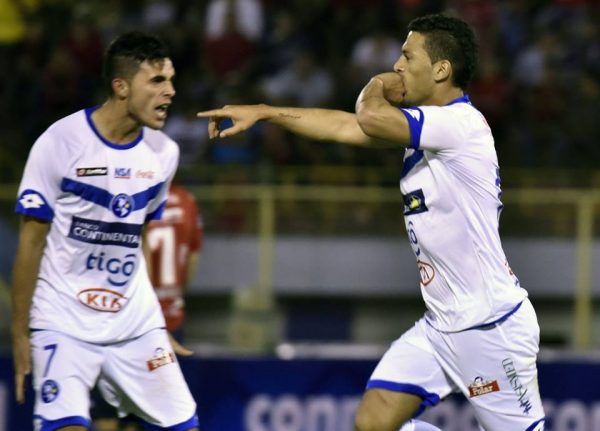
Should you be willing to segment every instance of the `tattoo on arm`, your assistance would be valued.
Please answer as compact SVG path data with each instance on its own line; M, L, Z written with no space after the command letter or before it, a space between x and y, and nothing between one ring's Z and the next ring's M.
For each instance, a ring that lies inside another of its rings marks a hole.
M279 116L284 118L299 119L302 117L299 115L294 115L286 113L279 113Z

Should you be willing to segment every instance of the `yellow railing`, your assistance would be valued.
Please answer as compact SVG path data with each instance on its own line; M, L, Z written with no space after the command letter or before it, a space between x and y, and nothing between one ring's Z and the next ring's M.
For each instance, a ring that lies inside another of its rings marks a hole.
M332 202L396 202L401 205L401 197L398 188L355 187L286 186L198 186L190 188L198 199L204 201L227 200L232 199L258 202L259 235L259 268L257 284L257 294L268 298L272 297L273 252L275 235L275 202L288 200L301 201ZM505 204L522 206L546 204L572 206L576 212L576 257L575 278L576 282L574 298L574 347L581 350L590 349L592 342L592 263L594 206L600 203L600 191L584 189L564 189L560 190L538 189L513 189L504 191L502 200Z
M214 186L190 186L189 188L201 202L219 202L233 199L257 203L258 234L259 240L259 264L256 294L263 299L272 299L273 295L272 277L273 273L273 254L276 231L276 203L282 201L343 202L372 203L402 203L398 188L362 187L267 185L216 185ZM600 204L600 191L587 189L512 189L503 191L503 202L509 206L548 205L560 205L574 208L576 215L576 252L574 308L574 347L582 350L590 348L592 343L592 266L593 231L595 206ZM0 200L13 200L16 192L15 185L2 185L0 189Z

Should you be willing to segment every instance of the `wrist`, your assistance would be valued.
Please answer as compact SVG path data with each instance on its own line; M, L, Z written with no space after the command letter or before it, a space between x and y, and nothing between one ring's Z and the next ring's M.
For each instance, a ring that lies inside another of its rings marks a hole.
M275 115L275 110L272 106L265 104L259 104L259 111L258 109L259 115L259 121L269 121L273 119Z

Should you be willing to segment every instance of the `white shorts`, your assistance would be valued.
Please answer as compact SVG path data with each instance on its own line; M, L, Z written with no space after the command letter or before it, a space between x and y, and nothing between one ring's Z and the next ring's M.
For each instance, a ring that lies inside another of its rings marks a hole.
M527 298L517 311L500 323L479 329L473 329L455 333L444 333L434 329L423 318L391 345L376 367L367 385L367 389L378 388L419 395L423 400L419 414L427 407L434 405L452 392L462 392L473 406L480 425L485 431L537 431L543 429L544 413L538 387L536 360L539 347L539 328L535 311Z
M155 329L133 340L107 345L90 344L55 331L34 331L31 336L33 371L33 384L36 395L34 413L34 430L43 430L70 425L90 426L90 392L96 382L107 401L118 409L120 417L131 414L157 429L187 429L198 426L195 403L171 347L165 329Z

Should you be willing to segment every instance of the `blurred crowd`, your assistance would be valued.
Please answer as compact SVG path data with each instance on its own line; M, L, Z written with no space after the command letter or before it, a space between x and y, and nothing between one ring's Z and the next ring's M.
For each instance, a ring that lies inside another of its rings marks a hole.
M352 165L400 168L402 152L369 151L306 141L262 122L247 133L226 141L207 141L205 123L195 118L195 112L227 104L254 103L323 107L353 111L356 97L371 75L389 70L400 54L408 22L416 16L437 11L458 15L474 26L480 45L480 67L469 93L474 104L485 114L495 134L501 165L511 167L548 167L595 168L600 158L600 6L596 0L208 0L0 0L0 182L16 182L32 142L51 122L78 109L100 103L106 98L100 79L102 53L111 39L124 30L141 29L159 34L170 47L177 74L175 83L177 95L165 130L182 146L182 169L204 166L247 165L287 166L292 165Z

